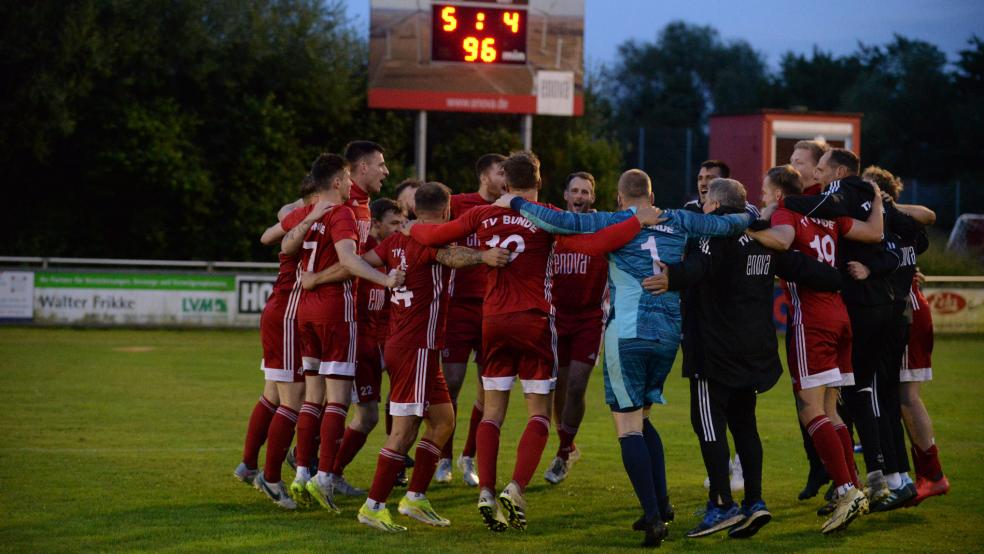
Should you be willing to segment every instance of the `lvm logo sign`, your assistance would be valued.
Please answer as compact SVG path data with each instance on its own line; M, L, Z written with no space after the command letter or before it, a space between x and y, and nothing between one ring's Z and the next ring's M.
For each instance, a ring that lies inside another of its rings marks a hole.
M228 313L228 303L226 298L198 298L186 297L182 299L182 312L187 313Z

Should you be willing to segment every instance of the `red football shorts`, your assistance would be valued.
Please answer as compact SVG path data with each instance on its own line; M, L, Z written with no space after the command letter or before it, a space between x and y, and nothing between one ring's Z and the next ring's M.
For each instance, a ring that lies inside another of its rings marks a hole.
M931 360L934 343L934 332L932 318L928 304L919 304L913 307L913 318L900 376L900 382L919 382L932 380L932 365Z
M587 316L583 316L558 312L555 318L555 322L558 340L557 345L558 363L559 367L568 367L572 361L575 361L594 366L597 360L603 332L603 323L600 315L594 313Z
M787 360L795 391L823 386L833 387L850 386L854 384L853 368L851 360L852 350L852 334L849 320L845 313L843 318L828 321L791 325L787 330Z
M539 311L527 311L485 317L483 321L483 350L485 361L482 377L485 390L507 391L511 389L516 377L520 379L524 393L549 394L555 386L557 369L556 360L556 331L551 317Z
M468 363L471 351L475 351L475 363L481 368L483 364L482 349L482 342L483 300L479 298L466 298L462 299L452 299L449 304L445 335L445 347L442 352L442 359L445 364Z
M356 371L357 333L356 323L343 321L323 322L301 321L299 325L304 372L309 373L317 373L330 378L354 379Z
M394 416L409 416L426 417L428 406L450 403L451 401L447 385L440 367L438 350L422 348L414 348L386 345L384 352L385 365L390 379L390 414Z
M353 397L352 401L362 403L380 400L380 391L383 367L381 344L373 333L359 333L357 341L358 348Z
M263 352L261 367L266 380L281 382L304 382L301 359L300 342L298 335L298 327L296 319L285 317L290 297L279 295L271 295L261 315L260 326L261 341Z

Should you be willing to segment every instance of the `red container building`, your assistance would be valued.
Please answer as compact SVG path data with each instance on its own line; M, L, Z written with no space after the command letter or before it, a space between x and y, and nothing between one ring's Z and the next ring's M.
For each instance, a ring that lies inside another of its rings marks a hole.
M768 169L776 165L788 163L794 145L798 140L811 139L822 140L835 147L843 147L861 155L861 113L802 112L767 109L752 113L729 115L714 115L709 118L709 158L723 160L731 169L731 177L742 182L747 188L749 202L759 205L762 179Z

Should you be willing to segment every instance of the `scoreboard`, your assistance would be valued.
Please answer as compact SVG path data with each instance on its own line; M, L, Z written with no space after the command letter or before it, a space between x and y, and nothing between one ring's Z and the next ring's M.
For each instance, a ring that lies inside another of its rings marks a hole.
M370 108L434 111L457 111L580 116L583 112L583 73L584 0L370 0L369 104Z
M431 61L525 65L527 60L527 12L526 8L471 7L434 3L432 7L432 40Z

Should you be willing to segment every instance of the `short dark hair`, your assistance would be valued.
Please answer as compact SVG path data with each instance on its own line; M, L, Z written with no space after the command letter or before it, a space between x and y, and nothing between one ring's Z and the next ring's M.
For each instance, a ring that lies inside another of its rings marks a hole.
M596 186L596 182L594 177L590 172L578 171L580 172L575 172L568 175L565 182L564 189L565 191L568 190L570 184L574 179L578 178L586 180L590 182L593 190Z
M506 181L510 189L521 190L539 189L541 185L540 166L540 161L534 153L529 151L513 152L506 160L502 162L504 173L505 171Z
M425 183L417 179L410 178L404 180L400 183L399 183L395 189L394 195L397 199L403 191L408 188L412 188L416 189Z
M631 169L624 172L620 177L618 183L618 190L621 195L628 198L639 198L648 197L652 191L652 186L650 177L643 171L639 169Z
M302 180L300 184L299 193L300 198L305 198L316 192L314 181L310 174L306 174Z
M450 202L450 189L440 182L433 181L422 184L415 192L415 211L420 212L428 212L430 213L443 211Z
M502 164L507 159L506 156L496 153L489 153L480 157L476 163L475 169L477 178L481 181L481 176L491 167L496 164Z
M814 164L818 163L820 159L830 148L827 143L814 140L801 140L794 144L793 150L801 149L810 151L813 158Z
M802 191L801 174L792 165L786 164L771 168L767 173L767 177L772 184L776 186L782 191L784 195L799 195Z
M716 178L710 182L708 186L707 199L713 201L717 201L723 206L741 210L745 209L747 196L745 188L743 184L736 180L728 178Z
M710 169L717 168L720 172L720 177L725 178L730 177L730 168L724 161L713 159L703 161L700 165L701 168Z
M377 198L371 202L369 206L372 219L378 221L382 221L388 213L393 212L400 215L405 215L405 211L401 207L395 200L388 198Z
M849 150L842 148L833 148L829 150L830 162L838 166L846 168L850 175L858 175L860 171L860 159L856 154Z
M328 153L323 153L314 161L310 174L314 184L314 188L319 191L330 190L333 179L342 171L349 168L349 162L344 158L336 154Z
M344 155L350 164L360 161L366 156L374 152L385 153L382 147L377 143L365 140L356 140L348 143L344 150Z

